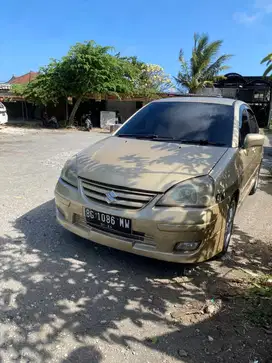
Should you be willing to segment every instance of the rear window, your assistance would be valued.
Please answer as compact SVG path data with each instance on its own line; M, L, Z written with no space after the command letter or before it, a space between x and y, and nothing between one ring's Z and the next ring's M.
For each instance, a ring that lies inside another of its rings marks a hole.
M159 137L172 138L176 140L192 141L205 140L212 143L216 143L228 146L231 146L232 142L234 115L234 110L233 106L211 103L189 102L155 102L149 104L132 117L129 122L124 125L117 133L118 137L126 134L139 136L152 135L156 135Z

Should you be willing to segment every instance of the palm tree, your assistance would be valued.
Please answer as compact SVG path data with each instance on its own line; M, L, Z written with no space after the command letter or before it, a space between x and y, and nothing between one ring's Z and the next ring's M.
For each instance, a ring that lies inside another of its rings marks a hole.
M263 75L264 77L268 75L270 73L272 73L272 53L271 53L265 57L261 62L261 64L266 63L267 68L266 69Z
M225 54L218 57L218 53L223 41L219 40L209 43L209 38L207 34L200 35L196 33L194 35L194 45L190 62L185 60L183 51L181 48L179 55L179 60L181 64L181 70L176 78L177 85L187 88L190 93L195 93L199 90L207 86L213 86L215 80L217 79L220 72L229 68L229 67L223 64L233 55Z

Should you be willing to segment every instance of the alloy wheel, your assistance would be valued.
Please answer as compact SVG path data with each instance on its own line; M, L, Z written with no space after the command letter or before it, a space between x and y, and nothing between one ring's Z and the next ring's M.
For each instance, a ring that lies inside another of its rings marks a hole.
M228 248L231 238L233 228L235 212L236 212L236 203L234 199L233 199L230 204L227 215L226 224L225 234L224 239L224 244L223 251L226 252Z

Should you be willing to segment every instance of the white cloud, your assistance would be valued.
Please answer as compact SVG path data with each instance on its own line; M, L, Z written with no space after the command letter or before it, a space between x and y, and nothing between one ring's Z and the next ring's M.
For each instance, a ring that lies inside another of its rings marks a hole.
M253 10L256 9L250 13L251 12L247 11L237 12L233 14L233 19L238 23L244 24L246 25L250 25L254 23L264 17L265 15L272 14L272 0L255 0L255 1L251 6Z
M233 17L236 22L243 24L251 24L258 20L261 14L259 12L251 15L247 14L249 13L243 12L237 12L233 14Z
M272 0L255 0L255 8L256 8L264 12L264 13L268 14L272 13Z

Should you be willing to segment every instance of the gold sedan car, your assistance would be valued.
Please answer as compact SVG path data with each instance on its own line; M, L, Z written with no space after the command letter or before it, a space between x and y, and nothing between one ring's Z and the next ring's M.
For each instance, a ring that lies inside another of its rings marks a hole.
M65 164L55 190L57 220L63 227L76 234L97 243L140 255L167 261L186 263L194 263L207 260L216 255L226 252L231 238L235 212L247 195L255 193L258 185L258 178L263 152L264 137L260 134L254 114L248 105L240 101L231 99L204 97L181 97L157 100L148 104L136 113L114 134L80 152Z

